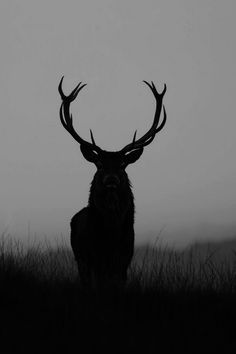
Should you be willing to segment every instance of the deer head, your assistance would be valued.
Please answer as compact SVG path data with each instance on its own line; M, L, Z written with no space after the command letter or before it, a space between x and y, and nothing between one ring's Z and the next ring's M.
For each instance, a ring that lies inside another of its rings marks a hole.
M149 83L146 81L142 81L151 89L156 101L156 110L152 126L142 137L136 140L136 135L137 131L135 131L132 142L128 144L119 151L113 152L109 152L102 149L96 145L92 130L90 130L91 142L84 140L75 130L73 126L73 120L72 115L70 112L70 105L76 98L78 94L86 84L79 83L71 93L66 97L62 89L63 76L58 88L62 101L60 109L60 119L63 126L80 145L81 152L86 160L95 164L97 168L97 175L101 175L103 177L98 179L104 185L109 189L117 188L122 182L125 168L139 159L143 152L145 146L149 145L153 140L158 132L160 132L166 123L166 113L164 105L163 108L163 118L160 123L160 118L162 107L162 103L163 97L166 91L166 84L163 90L159 95L153 82Z

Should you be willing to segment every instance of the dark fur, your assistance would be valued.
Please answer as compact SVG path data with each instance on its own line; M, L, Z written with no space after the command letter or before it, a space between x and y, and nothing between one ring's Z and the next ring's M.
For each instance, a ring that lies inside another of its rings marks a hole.
M107 161L102 164L106 167L98 169L91 184L88 206L73 216L71 223L71 244L78 266L80 277L83 284L107 281L112 281L125 282L127 278L127 270L129 266L133 255L134 247L134 200L133 195L128 177L124 169L119 167L120 163L116 163L116 153L109 152ZM102 182L105 176L110 174L117 176L120 182L119 186L115 189L106 189Z

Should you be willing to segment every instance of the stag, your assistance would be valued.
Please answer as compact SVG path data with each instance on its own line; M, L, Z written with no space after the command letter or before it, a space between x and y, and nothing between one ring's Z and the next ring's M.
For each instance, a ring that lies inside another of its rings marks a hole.
M134 250L134 199L129 179L125 170L128 165L137 161L143 153L144 147L150 144L153 140L158 132L160 132L166 123L166 113L165 108L162 104L163 97L166 91L166 84L163 90L159 95L153 82L142 81L151 89L156 101L156 110L152 126L142 137L136 140L136 135L137 131L135 131L132 142L125 146L119 151L106 151L100 148L96 143L91 129L90 130L91 142L84 140L75 130L73 126L73 119L70 110L70 105L76 98L78 94L86 84L79 83L75 89L68 95L65 95L62 89L63 76L58 88L62 101L60 109L60 119L63 126L80 145L80 149L85 159L90 162L94 163L97 169L91 184L88 205L73 216L71 222L71 244L75 259L77 263L79 274L82 284L100 283L102 281L117 281L125 284L127 277L127 271L132 259ZM161 109L163 108L163 117L160 123Z

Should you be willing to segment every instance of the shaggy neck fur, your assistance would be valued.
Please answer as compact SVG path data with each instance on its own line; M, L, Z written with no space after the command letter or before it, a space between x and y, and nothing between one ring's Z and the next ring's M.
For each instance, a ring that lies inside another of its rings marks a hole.
M134 220L134 199L133 194L131 188L131 184L127 176L127 181L124 186L115 189L110 190L105 188L97 188L96 183L96 174L91 184L88 206L100 216L103 220L103 224L110 228L115 228L120 227L124 224L125 220L129 220L129 221L133 226Z

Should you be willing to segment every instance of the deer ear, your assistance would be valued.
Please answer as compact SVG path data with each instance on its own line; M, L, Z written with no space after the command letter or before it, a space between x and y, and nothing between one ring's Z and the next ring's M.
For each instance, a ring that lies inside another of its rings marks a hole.
M97 164L98 162L98 154L94 152L94 150L89 146L88 146L81 144L80 147L80 149L85 159L90 162Z
M144 149L143 148L139 148L139 149L133 151L125 155L124 160L125 166L126 166L135 162L139 159L142 154Z

